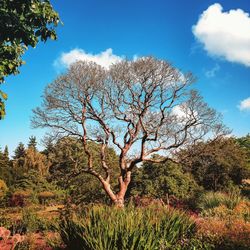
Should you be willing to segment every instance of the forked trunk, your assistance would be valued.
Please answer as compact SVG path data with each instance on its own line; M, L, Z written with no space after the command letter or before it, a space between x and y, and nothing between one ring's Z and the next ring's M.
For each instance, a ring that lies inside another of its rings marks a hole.
M104 188L104 189L111 200L114 206L118 208L123 208L124 206L124 201L125 195L127 191L128 186L131 180L131 173L129 172L127 172L125 177L124 179L121 175L119 178L119 192L116 194L114 194L111 188L109 183L105 182L102 183Z
M124 197L120 198L118 198L114 201L113 202L114 206L118 208L124 208Z

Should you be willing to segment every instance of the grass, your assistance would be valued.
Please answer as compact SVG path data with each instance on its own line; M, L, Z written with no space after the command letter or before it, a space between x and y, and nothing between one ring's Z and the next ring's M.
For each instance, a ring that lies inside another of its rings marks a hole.
M108 250L128 250L126 249L135 250L172 249L180 243L181 239L191 237L195 232L195 223L185 213L174 210L161 209L157 208L135 208L131 207L123 210L104 206L94 206L93 208L84 210L80 215L73 215L71 218L67 217L63 218L58 229L64 243L69 249Z

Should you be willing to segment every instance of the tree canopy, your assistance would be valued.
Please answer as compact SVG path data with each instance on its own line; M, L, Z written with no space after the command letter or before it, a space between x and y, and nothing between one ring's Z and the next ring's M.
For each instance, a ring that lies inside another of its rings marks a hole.
M185 170L193 175L198 184L202 186L206 189L216 191L228 188L231 185L238 185L242 183L242 179L250 177L250 169L248 164L249 156L245 150L238 144L234 138L221 138L216 141L212 141L204 143L200 143L194 146L189 147L181 152L178 156L181 160L182 163ZM244 137L236 140L240 141L244 141Z
M24 53L28 46L35 47L40 40L45 42L49 38L53 40L57 39L55 28L58 24L60 19L58 13L55 12L49 0L1 0L0 3L0 84L3 83L6 76L19 73L18 69L24 62L21 57ZM7 99L7 94L0 90L0 120L5 116L5 106L3 101Z
M88 173L96 177L101 183L111 200L116 203L123 203L125 194L131 179L131 172L136 165L142 162L165 162L172 159L171 154L182 147L199 141L206 137L218 137L225 133L225 129L221 122L219 115L205 103L197 91L190 88L195 79L191 73L184 74L167 62L150 57L146 57L133 61L123 61L112 65L108 71L93 62L79 62L72 65L67 73L60 76L45 89L42 106L34 110L34 116L32 122L34 127L47 127L52 129L53 135L57 137L70 135L79 137L82 142L85 153L89 158L82 171ZM110 171L111 167L106 160L106 147L114 147L119 153L119 167L120 171L119 182L119 191L115 194L110 184ZM93 156L89 149L89 141L100 144L100 167L105 173L104 175L93 166ZM163 159L155 159L150 156L158 152L165 153Z
M171 162L163 163L153 163L147 162L136 169L135 173L128 191L131 195L136 196L138 195L142 197L145 196L164 199L168 199L169 196L173 196L179 199L187 199L193 196L195 192L199 191L201 189L195 181L193 177L190 173L185 173L180 165Z

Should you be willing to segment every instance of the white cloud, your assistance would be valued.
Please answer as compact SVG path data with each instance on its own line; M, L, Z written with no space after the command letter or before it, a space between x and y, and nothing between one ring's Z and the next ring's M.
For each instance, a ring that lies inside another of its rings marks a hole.
M220 70L220 66L217 64L211 69L206 71L205 74L207 78L211 78L215 76L218 71Z
M250 67L250 20L249 13L244 12L242 9L233 9L227 12L223 12L223 8L219 3L215 3L202 13L196 25L195 24L192 28L193 33L200 43L201 42L204 46L204 48L209 54L221 57L231 62L235 62L240 63L246 66Z
M176 105L178 106L174 106L172 110L172 114L176 116L178 118L186 118L187 114L184 112L183 107L180 106L182 105Z
M108 69L111 65L120 61L125 57L123 56L118 56L114 54L111 48L108 49L98 54L94 54L88 53L81 49L74 49L66 53L62 53L60 57L53 63L56 68L67 67L71 64L78 61L92 61Z
M247 98L241 101L239 106L237 107L242 111L247 110L245 111L250 111L250 97Z
M192 111L190 109L187 104L188 103L183 103L178 105L177 105L173 107L171 112L178 120L178 122L183 123L181 122L186 122L195 117L198 119L199 117L199 115L197 111L196 110Z

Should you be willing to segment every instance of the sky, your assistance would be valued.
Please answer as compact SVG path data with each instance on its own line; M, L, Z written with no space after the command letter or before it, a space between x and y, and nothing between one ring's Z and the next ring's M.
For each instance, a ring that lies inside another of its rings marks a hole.
M106 68L111 64L126 58L131 60L142 56L153 56L170 62L183 72L192 72L197 80L194 86L201 94L207 103L223 115L223 123L232 130L232 134L238 137L243 136L250 132L250 1L246 0L187 0L96 0L64 0L52 1L55 10L59 13L63 24L57 28L58 40L39 44L35 49L30 48L22 58L27 62L20 69L20 75L7 77L5 84L0 88L8 94L6 105L7 114L5 119L0 122L0 146L2 150L7 144L12 155L19 142L27 144L29 137L33 135L37 137L38 142L44 137L45 130L31 128L32 110L41 104L44 87L55 80L57 76L66 70L69 65L77 60L92 60Z

